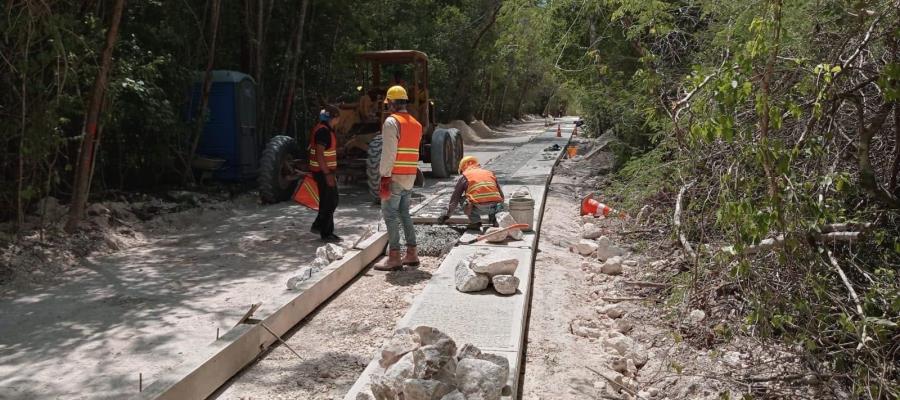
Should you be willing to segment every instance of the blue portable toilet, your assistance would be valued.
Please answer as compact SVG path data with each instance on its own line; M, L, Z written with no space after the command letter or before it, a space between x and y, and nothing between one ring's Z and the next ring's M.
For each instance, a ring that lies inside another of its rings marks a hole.
M212 82L208 100L207 113L207 120L197 148L197 155L202 157L224 159L225 163L212 176L217 179L227 181L242 181L255 179L258 173L259 163L259 140L256 121L256 90L254 80L248 75L240 72L225 70L213 70L212 75ZM193 121L196 117L197 109L200 102L203 73L200 73L193 86L189 112Z

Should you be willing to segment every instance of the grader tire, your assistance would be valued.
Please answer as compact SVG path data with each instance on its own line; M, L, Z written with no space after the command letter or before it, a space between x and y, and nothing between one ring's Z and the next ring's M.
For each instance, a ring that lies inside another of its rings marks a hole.
M268 204L281 202L289 199L297 185L298 179L287 179L285 169L295 158L299 152L296 140L288 136L279 135L272 138L267 144L261 156L258 180L260 197L263 203Z

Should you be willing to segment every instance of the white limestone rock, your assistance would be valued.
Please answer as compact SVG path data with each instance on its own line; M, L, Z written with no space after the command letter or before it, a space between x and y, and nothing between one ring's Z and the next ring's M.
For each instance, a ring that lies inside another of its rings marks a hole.
M581 237L585 239L589 239L591 240L599 238L602 234L602 231L600 227L592 223L585 223L581 229Z
M423 371L416 369L417 365L421 365L421 361L416 357L423 357L420 352L413 351L406 354L395 363L386 369L383 376L383 383L389 387L392 391L399 392L403 384L406 379L419 379L423 377Z
M486 274L480 274L473 271L465 262L461 262L456 266L455 275L455 281L456 289L461 292L475 292L487 289L490 279Z
M582 239L577 243L574 246L575 251L579 254L585 256L592 254L598 250L598 245L595 241L586 239Z
M619 275L623 272L622 260L620 256L616 256L609 258L602 264L600 268L600 272L609 275Z
M397 362L403 356L419 347L419 337L411 328L399 328L394 333L382 347L381 352L381 358L378 362L382 368L387 368Z
M442 397L440 400L466 400L465 396L460 392L460 391L456 390Z
M600 236L597 240L596 245L598 246L597 250L597 257L600 261L604 261L610 258L617 256L623 256L625 253L625 251L611 242L611 240L606 236Z
M611 332L608 337L603 339L603 345L607 348L614 350L619 356L626 356L631 351L634 346L634 341L630 338L618 332Z
M500 294L507 295L511 295L516 293L520 280L516 277L512 275L497 275L492 278L492 283L496 291Z
M609 318L616 319L620 318L624 315L624 311L619 304L607 304L602 306L598 307L597 311L598 313L607 315Z
M461 360L465 358L478 358L481 354L481 350L472 344L466 343L459 350L457 354L457 359Z
M500 228L507 228L517 223L513 216L508 212L503 211L496 214L498 224ZM519 229L515 229L508 231L508 235L510 239L517 240L522 240L524 233Z
M598 338L602 336L602 329L595 321L591 320L587 320L577 319L571 323L571 327L572 333L578 336L588 338Z
M513 275L519 263L518 259L494 253L484 255L473 259L469 265L474 272L485 274L491 277L498 275Z
M705 312L699 309L695 309L690 312L690 313L688 317L688 321L691 323L697 324L703 321L706 317Z
M498 227L492 227L488 228L484 235L486 236L485 241L491 243L498 243L502 242L506 240L508 236L508 231L502 231L502 228Z
M477 357L478 359L488 361L493 363L501 368L501 381L505 383L509 379L510 366L509 361L506 357L494 354L487 353L483 353Z
M419 379L406 379L403 384L402 391L404 400L439 400L454 390L454 388L440 381Z
M460 392L468 399L499 400L501 396L502 390L506 382L503 375L503 368L490 361L467 358L462 360L458 364L456 374L456 379Z
M296 290L302 283L310 278L314 270L310 267L304 267L300 269L299 274L291 278L287 281L286 285L289 290Z

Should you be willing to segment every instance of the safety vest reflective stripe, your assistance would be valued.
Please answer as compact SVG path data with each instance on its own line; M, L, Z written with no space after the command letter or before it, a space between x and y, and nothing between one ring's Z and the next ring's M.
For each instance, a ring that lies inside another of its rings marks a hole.
M398 146L394 163L392 170L392 175L416 175L419 158L419 148L422 136L422 126L414 117L407 113L403 112L401 113L395 113L391 115L398 123L399 127L399 135Z
M322 153L327 167L334 170L337 166L337 142L334 130L319 122L313 129L310 136L308 149L309 161L309 171L316 172L322 171L316 156L316 146L315 135L318 130L322 128L325 128L329 130L331 137L331 142L328 148Z
M478 204L487 203L497 203L503 200L498 187L495 181L495 177L493 173L487 170L477 167L471 167L462 173L467 178L468 186L466 192L466 196L470 202Z

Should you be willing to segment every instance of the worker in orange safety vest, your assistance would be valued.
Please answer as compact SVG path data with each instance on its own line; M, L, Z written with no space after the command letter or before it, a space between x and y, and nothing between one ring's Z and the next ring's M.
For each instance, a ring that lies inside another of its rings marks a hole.
M334 106L328 105L319 112L319 123L313 128L309 141L308 151L309 157L309 169L315 181L318 190L319 204L318 213L310 231L319 234L323 242L338 242L343 240L334 233L334 213L337 207L339 199L336 180L337 162L337 141L334 129L340 118L340 111Z
M419 266L415 231L410 214L410 199L418 170L419 152L423 131L422 125L407 111L408 96L406 90L401 86L392 86L387 90L385 102L388 106L391 114L385 120L382 127L383 147L379 166L381 207L389 238L388 257L384 264L375 265L375 269L389 271L399 270L404 265ZM402 226L406 243L406 253L401 259L400 252L400 230Z
M481 213L487 213L491 226L497 226L496 214L504 209L504 195L494 173L482 167L474 156L466 156L459 162L459 171L461 175L457 181L455 188L450 200L446 213L439 217L438 222L444 224L449 219L449 215L455 211L460 204L470 221L468 229L481 229Z

